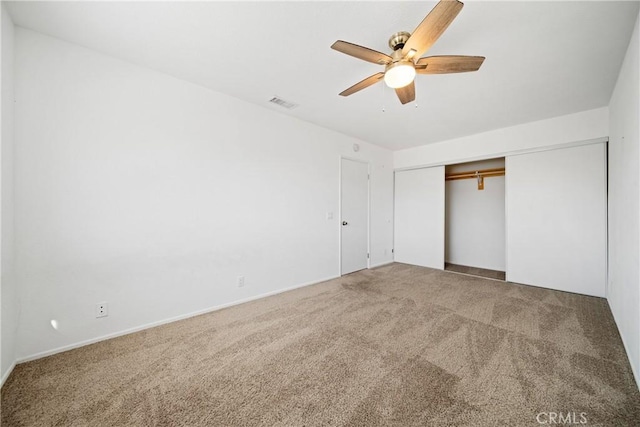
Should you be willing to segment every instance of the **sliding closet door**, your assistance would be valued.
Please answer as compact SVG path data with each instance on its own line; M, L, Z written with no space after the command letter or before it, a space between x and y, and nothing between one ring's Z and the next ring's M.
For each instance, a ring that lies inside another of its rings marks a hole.
M444 227L445 201L444 166L395 172L394 249L395 261L410 264L440 269L444 269Z
M601 297L605 296L606 276L606 187L605 144L601 143L515 156L506 158L507 280L515 282Z

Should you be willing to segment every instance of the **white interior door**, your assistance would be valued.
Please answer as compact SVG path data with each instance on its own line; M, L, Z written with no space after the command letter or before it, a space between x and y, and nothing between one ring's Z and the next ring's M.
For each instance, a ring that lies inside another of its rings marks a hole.
M394 259L398 262L440 269L444 269L445 209L445 195L444 166L395 172L394 231Z
M507 248L507 280L515 282L601 297L605 297L606 275L606 184L605 145L602 143L507 157L506 162Z
M341 159L341 274L343 275L364 269L368 267L368 230L369 178L368 164L348 159Z

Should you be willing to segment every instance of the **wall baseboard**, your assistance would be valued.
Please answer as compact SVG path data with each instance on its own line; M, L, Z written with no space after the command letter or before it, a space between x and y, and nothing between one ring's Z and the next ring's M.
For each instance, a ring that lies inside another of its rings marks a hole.
M640 391L640 379L639 372L637 372L636 368L631 358L631 354L628 347L627 342L616 317L615 313L612 309L607 298L607 303L613 316L614 320L622 341L632 372L638 388Z
M0 390L6 381L7 380L17 364L17 363L15 360L11 365L7 371L2 377L0 380Z
M260 299L275 295L300 288L317 284L341 277L338 275L296 285L289 287L230 302L181 315L149 323L139 326L78 342L19 358L12 366L9 371L10 373L17 364L28 362L88 345L137 332L170 323L205 314Z

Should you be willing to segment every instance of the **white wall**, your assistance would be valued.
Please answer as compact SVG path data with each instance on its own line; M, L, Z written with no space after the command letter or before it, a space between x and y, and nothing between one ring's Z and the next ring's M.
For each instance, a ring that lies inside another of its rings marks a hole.
M638 20L635 27L610 103L609 178L609 255L608 300L627 350L637 381L640 385L640 244L639 210L640 190L639 182L640 176L640 121L640 52Z
M602 108L496 130L460 138L394 152L394 168L398 169L443 164L448 164L497 157L510 153L606 137L608 133L608 107Z
M0 226L1 240L1 277L0 281L1 291L1 306L0 369L1 385L9 374L15 361L16 351L16 338L19 314L19 305L18 294L13 273L13 147L14 138L13 117L14 112L13 75L14 33L14 27L3 3L1 9L1 128L1 144L0 148L1 162L1 193L0 208L1 222Z
M18 358L22 360L133 328L339 275L339 172L341 155L371 161L371 265L391 262L393 169L391 152L344 135L70 44L17 27L16 32L16 104L15 199L16 268L23 301ZM95 303L109 301L109 318L95 319ZM246 277L245 287L235 286L238 274ZM353 153L352 144L361 144L360 152ZM51 327L51 319L58 321L58 331ZM334 212L332 221L327 219L327 212Z
M502 271L505 271L505 176L484 178L484 190L478 190L476 179L468 179L447 181L445 185L446 212L445 219L445 262L456 264ZM504 167L504 158L491 160L454 165L447 168L447 173L461 172Z

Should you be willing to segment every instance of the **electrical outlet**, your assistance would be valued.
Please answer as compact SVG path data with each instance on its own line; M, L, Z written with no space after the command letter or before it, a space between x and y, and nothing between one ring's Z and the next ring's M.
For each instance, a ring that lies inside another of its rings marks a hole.
M106 302L96 303L96 318L107 317L108 315L108 303Z
M237 279L237 286L239 287L243 287L245 283L245 279L244 276L238 276Z

